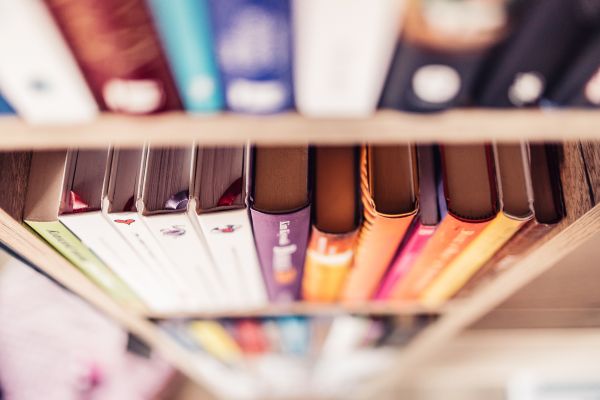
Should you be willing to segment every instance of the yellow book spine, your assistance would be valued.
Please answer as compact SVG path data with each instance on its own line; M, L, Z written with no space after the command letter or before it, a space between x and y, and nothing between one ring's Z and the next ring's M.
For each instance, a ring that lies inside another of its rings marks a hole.
M434 307L442 304L460 290L465 283L516 233L527 220L521 220L510 218L501 212L490 223L465 249L462 253L457 256L434 280L424 291L420 297L420 302L427 306Z
M213 321L195 321L190 324L189 328L191 333L204 350L211 354L218 359L227 363L233 363L239 360L242 356L242 351L238 345L226 330L220 323Z

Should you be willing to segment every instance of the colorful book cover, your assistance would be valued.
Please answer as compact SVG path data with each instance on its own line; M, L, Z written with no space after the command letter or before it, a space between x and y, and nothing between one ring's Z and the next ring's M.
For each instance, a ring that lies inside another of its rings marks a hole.
M311 209L310 205L294 212L285 214L268 214L251 208L251 215L257 250L270 301L281 302L294 301L300 297L301 283L309 232Z
M232 111L248 113L275 113L291 108L293 104L292 69L292 34L290 0L209 0L211 8L217 58L224 84L227 107Z
M223 92L213 44L213 38L208 0L149 0L149 5L174 78L185 109L190 112L214 112L220 110L224 107Z
M437 154L437 147L433 145L417 145L419 184L419 216L415 220L404 241L394 259L384 280L375 297L378 301L390 298L396 287L413 266L417 259L436 230L440 220L442 210L446 210L439 171L439 162Z
M152 20L144 0L105 0L101 2L94 0L47 0L45 1L67 41L101 109L133 114L146 114L160 111L181 109L181 105L176 89L154 28Z
M25 223L29 226L54 248L115 300L129 307L140 310L145 309L137 296L93 253L70 231L59 221L35 221L25 220Z
M493 158L490 147L484 144L479 145L447 145L442 147L442 170L445 196L448 210L442 210L442 220L433 236L429 240L419 257L408 273L395 288L392 297L403 300L418 300L422 293L449 263L465 250L490 223L497 214L497 197Z
M301 113L312 116L329 117L335 116L352 117L366 116L375 111L400 30L404 2L396 0L380 0L376 2L368 0L293 0L294 50L294 79L297 107Z
M482 64L491 48L499 42L506 32L508 20L506 6L509 1L457 1L440 0L436 1L412 1L408 3L401 39L397 47L384 89L381 102L383 107L420 112L438 111L452 107L464 105L469 102L471 93Z
M57 124L89 122L96 117L99 109L67 45L43 1L33 0L16 1L8 0L0 0L2 19L0 26L0 51L2 58L0 65L0 85L3 94L21 118L30 123L43 124Z
M382 162L378 168L376 153L384 148L379 149L369 146L364 146L361 152L360 170L361 188L361 196L363 207L363 223L359 233L353 266L345 283L342 295L343 301L366 301L374 295L396 252L411 224L417 212L417 200L416 155L412 146L404 146L393 153L386 155L401 161L401 166L395 163L390 164L402 169L397 170L397 174L391 174L387 166ZM374 194L377 189L376 167L385 175L399 179L404 179L405 183L401 186L395 182L383 182L381 186L397 185L399 187L406 187L406 191L412 193L402 203L402 207L393 209L400 212L393 214L379 211ZM381 153L381 159L385 159L385 153Z

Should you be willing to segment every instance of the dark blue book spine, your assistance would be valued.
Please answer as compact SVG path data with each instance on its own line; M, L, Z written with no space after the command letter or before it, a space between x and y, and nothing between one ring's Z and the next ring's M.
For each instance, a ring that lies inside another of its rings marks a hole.
M217 58L225 88L225 97L228 109L236 112L266 114L280 112L293 107L291 20L290 2L286 0L210 0L215 43Z

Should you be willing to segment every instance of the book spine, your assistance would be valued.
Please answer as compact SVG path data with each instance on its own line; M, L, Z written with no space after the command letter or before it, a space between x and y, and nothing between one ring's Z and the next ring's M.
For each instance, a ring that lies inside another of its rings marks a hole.
M281 349L282 353L297 356L304 356L308 353L310 346L310 329L308 320L304 317L294 316L288 316L286 317L280 317L276 320L279 328L281 344Z
M338 299L347 275L352 265L357 231L344 234L330 234L322 232L313 225L306 255L302 288L302 298L309 301L320 302L332 302Z
M187 282L188 287L192 287L194 292L194 303L197 311L210 311L221 310L226 306L227 298L223 290L222 279L215 267L205 243L198 234L192 220L186 213L168 213L142 217L143 221L177 269L176 273L181 274Z
M245 308L262 306L266 304L267 298L252 232L249 216L246 209L238 209L197 215L198 222L216 266L224 278L224 284L228 286L229 302Z
M300 112L313 116L367 116L375 110L399 33L404 2L395 0L386 0L375 2L367 0L293 0L294 44L294 81L297 105Z
M153 236L136 212L122 212L116 213L104 214L115 230L119 232L138 256L142 262L149 269L148 273L153 274L161 283L162 290L171 292L177 299L180 309L193 309L194 305L194 293L189 289L189 284L176 270L175 265L171 262L158 242Z
M100 107L105 110L135 114L146 114L160 111L180 109L181 105L163 53L153 27L150 15L143 0L105 0L100 2L95 0L45 0L77 60Z
M287 214L269 214L251 209L251 216L256 246L266 286L269 299L274 302L287 302L299 299L306 250L310 224L310 205L295 212Z
M66 227L60 221L30 221L26 220L25 223L29 226L56 250L114 299L123 304L134 309L145 309L137 296L93 253Z
M177 306L174 298L162 288L159 282L148 272L147 267L119 233L115 231L100 211L61 215L59 218L60 222L81 239L83 243L102 259L144 302L152 311L167 312L176 310Z
M223 326L219 322L213 321L195 321L189 324L189 330L191 334L197 341L203 349L218 359L228 364L233 364L238 362L241 358L243 354L239 346Z
M148 2L161 40L182 101L186 110L192 112L214 112L223 108L224 104L223 93L214 51L210 15L207 0L149 0Z
M428 306L437 307L456 294L473 275L490 259L527 221L510 218L501 211L487 226L459 255L444 268L420 296L420 302Z
M410 237L403 246L400 252L396 256L382 285L374 298L380 300L385 300L391 298L396 286L407 274L413 266L437 228L437 226L428 226L418 222Z
M225 97L228 108L233 111L247 113L275 113L291 108L293 104L292 73L291 16L289 0L210 0L217 57L225 87Z
M489 225L490 221L480 222L475 223L463 221L449 214L447 214L415 263L413 267L396 288L393 293L392 297L396 299L409 300L417 300L425 289L452 260L459 254Z
M13 114L14 112L13 108L10 105L4 98L5 97L0 96L0 115L5 114Z
M35 0L12 1L8 0L0 0L0 14L2 18L0 25L0 52L2 56L2 62L0 66L0 86L4 95L20 116L28 122L43 124L87 122L93 119L97 113L97 106L74 60L43 2Z

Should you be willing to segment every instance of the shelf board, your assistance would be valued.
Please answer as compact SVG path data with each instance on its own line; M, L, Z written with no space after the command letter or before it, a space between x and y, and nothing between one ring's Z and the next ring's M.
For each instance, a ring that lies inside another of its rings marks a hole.
M121 146L138 146L147 141L165 145L186 144L194 140L201 144L210 145L240 144L249 140L254 143L273 144L316 143L330 144L371 142L384 143L414 141L429 142L433 141L456 142L489 140L510 141L527 139L538 140L600 139L600 111L594 110L525 109L515 110L485 109L458 109L429 115L388 110L379 111L370 117L353 119L307 118L295 113L290 113L262 116L231 114L226 113L207 116L192 115L179 112L174 112L145 116L129 116L105 113L91 123L60 126L46 126L28 125L16 117L0 117L0 148L4 150L103 146L110 143Z

